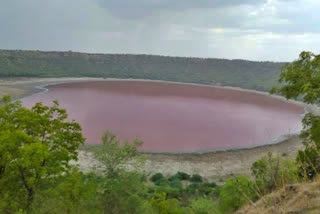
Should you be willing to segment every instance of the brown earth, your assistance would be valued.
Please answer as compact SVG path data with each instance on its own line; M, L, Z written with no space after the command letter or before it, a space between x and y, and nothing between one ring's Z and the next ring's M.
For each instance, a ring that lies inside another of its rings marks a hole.
M301 183L292 185L288 185L280 190L265 196L255 203L244 207L235 213L240 214L282 214L286 213L295 214L316 214L320 213L320 180L310 183Z
M294 157L298 149L302 147L301 140L296 136L292 136L290 139L278 144L263 146L255 148L230 151L211 152L204 154L146 154L147 159L145 169L147 173L161 172L167 175L182 171L192 174L197 173L202 175L213 181L221 182L228 177L239 174L245 174L250 175L250 168L253 162L263 156L270 152L284 156ZM59 82L66 82L98 80L102 80L104 79L90 78L65 78L61 79L57 78L48 78L44 79L32 78L21 78L19 79L6 79L0 81L0 95L9 94L16 99L21 98L40 90L38 89L34 89L34 86ZM80 168L85 171L96 170L98 163L94 160L93 155L83 150L80 154L79 162Z

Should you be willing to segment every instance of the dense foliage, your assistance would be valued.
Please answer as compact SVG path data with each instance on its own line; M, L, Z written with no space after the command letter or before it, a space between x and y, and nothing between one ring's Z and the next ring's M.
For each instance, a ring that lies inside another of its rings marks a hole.
M64 109L59 108L58 102L54 102L53 106L49 107L45 106L40 103L35 104L31 109L23 107L19 101L12 103L9 97L5 97L1 99L2 105L0 109L0 195L2 203L0 209L13 207L20 208L29 209L33 202L39 188L64 173L68 173L73 168L68 164L72 160L77 160L77 149L84 141L79 124L72 121L67 121L67 115Z
M264 90L268 90L275 84L280 72L280 68L284 63L262 62L257 62L242 60L210 59L177 57L171 57L147 55L111 54L90 54L71 52L51 52L29 51L14 51L0 50L0 77L93 77L116 78L131 78L161 80L196 83L233 86L251 89Z
M308 104L318 104L320 100L320 55L305 51L300 54L299 59L285 65L282 69L279 81L283 84L280 88L275 88L271 91L274 93L278 93L285 96L287 99L291 98L298 99L300 96L304 102ZM300 135L305 146L304 150L299 151L297 158L298 163L300 167L300 175L306 177L313 178L316 174L320 172L320 116L317 112L310 112L306 113L302 121L303 125L303 130Z
M280 188L288 184L296 183L299 179L297 166L296 162L290 159L282 158L278 156L273 155L271 152L267 155L258 160L253 163L251 168L253 176L255 177L256 188L260 195L264 195Z
M81 128L76 122L68 120L66 110L59 108L58 102L54 102L52 106L45 106L39 103L29 109L22 106L20 102L11 102L10 98L4 96L0 110L0 213L7 213L134 213L223 213L235 210L250 200L254 200L255 196L250 187L247 191L246 187L254 184L246 177L238 177L230 179L225 185L219 186L215 183L208 182L198 174L190 175L181 171L168 177L158 172L150 178L140 170L143 163L142 154L136 149L143 143L137 140L132 143L119 141L117 137L108 131L102 136L102 145L95 147L91 150L103 166L103 170L95 173L83 173L79 171L76 165L70 165L70 160L77 160L79 145L83 143L84 139L81 134Z
M317 55L311 52L305 52L305 51L300 54L298 59L290 63L285 64L282 68L281 74L280 75L279 82L282 83L281 87L275 88L271 92L276 92L284 96L289 99L291 98L296 99L299 97L302 97L304 102L310 104L319 103L320 99L320 55Z

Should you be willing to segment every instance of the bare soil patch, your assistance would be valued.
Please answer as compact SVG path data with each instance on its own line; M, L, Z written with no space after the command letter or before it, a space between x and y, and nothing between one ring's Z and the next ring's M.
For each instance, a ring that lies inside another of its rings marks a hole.
M320 183L319 178L315 181L310 183L303 183L288 185L285 187L268 195L265 196L255 203L244 207L235 213L239 214L279 214L290 213L301 214L305 213L314 214L318 214L320 209Z

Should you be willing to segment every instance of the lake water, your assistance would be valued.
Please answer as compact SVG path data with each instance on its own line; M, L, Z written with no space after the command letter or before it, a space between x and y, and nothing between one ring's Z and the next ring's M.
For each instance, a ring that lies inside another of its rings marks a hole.
M58 100L62 108L66 108L70 118L80 123L87 143L101 143L101 137L104 131L108 129L124 140L133 140L136 136L145 142L140 150L158 152L186 152L216 150L257 146L273 142L282 135L295 133L301 129L301 115L304 109L297 105L259 94L228 89L182 84L139 81L98 81L94 82L69 83L48 86L48 93L37 94L23 99L23 105L30 106L37 102L42 102L49 105L54 100Z

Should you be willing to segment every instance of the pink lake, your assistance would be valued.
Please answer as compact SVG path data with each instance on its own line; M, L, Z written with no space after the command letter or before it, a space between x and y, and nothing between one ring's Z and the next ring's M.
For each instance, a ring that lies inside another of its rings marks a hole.
M101 137L105 130L109 130L116 134L122 140L133 140L136 136L144 141L141 151L158 152L198 152L251 147L273 143L282 136L295 133L301 130L301 114L303 114L303 107L292 103L287 102L265 95L231 89L173 83L138 81L103 81L68 83L46 86L50 90L45 93L40 93L23 99L23 105L30 106L37 102L49 104L54 100L58 100L62 108L66 108L70 118L75 120L81 124L87 144L96 144L101 143Z

